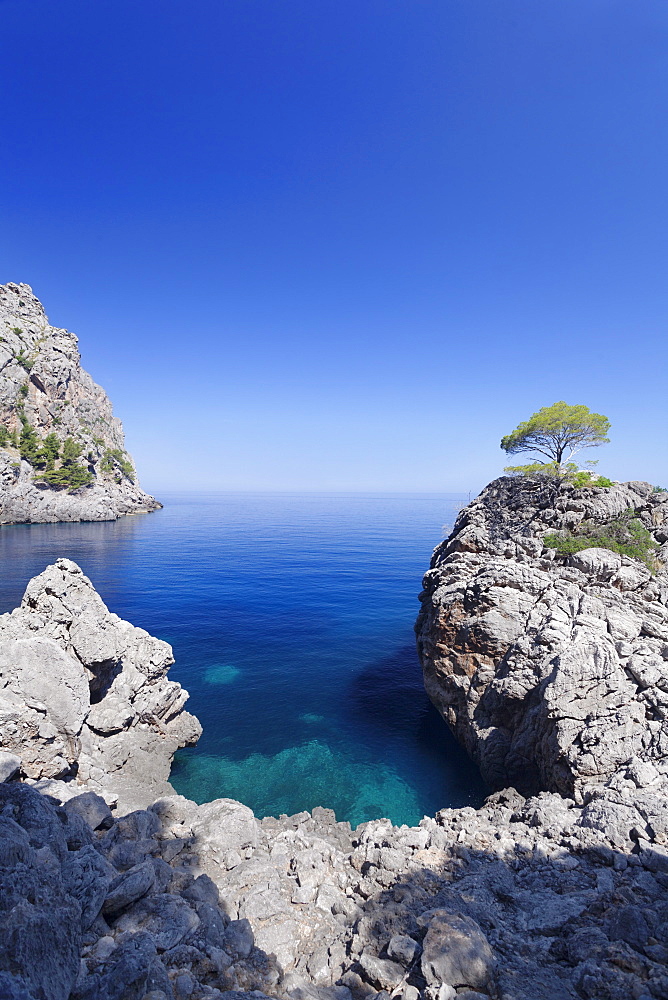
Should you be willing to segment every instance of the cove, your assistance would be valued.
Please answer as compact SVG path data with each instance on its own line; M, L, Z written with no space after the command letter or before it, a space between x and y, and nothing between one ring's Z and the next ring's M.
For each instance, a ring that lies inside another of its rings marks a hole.
M198 746L177 755L171 781L179 792L199 802L222 796L245 802L260 816L299 812L320 805L334 809L338 819L357 823L386 815L396 824L412 824L446 806L478 805L486 793L477 772L424 695L412 631L422 576L433 550L467 498L462 494L161 494L165 508L153 514L122 518L115 522L2 526L0 530L0 612L15 608L29 579L61 555L78 562L113 612L172 644L176 661L169 674L191 692L188 706L205 728Z

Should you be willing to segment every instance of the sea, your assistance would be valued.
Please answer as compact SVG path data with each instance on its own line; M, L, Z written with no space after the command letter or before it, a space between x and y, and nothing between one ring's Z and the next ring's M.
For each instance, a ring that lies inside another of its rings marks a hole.
M487 792L477 772L424 694L413 634L421 581L434 547L446 536L467 496L458 494L225 493L164 493L162 511L105 522L0 526L0 613L17 607L28 580L60 556L77 561L113 612L171 644L176 660L169 673L191 693L188 709L200 719L204 732L197 746L177 753L170 779L177 791L199 802L225 796L248 804L259 817L294 813L324 805L352 824L383 817L411 825L444 807L478 806Z

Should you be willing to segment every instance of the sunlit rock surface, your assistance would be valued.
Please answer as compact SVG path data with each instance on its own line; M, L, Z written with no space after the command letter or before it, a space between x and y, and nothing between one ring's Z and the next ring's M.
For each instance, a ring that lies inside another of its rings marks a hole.
M435 705L474 759L492 788L513 785L526 793L552 789L582 800L595 789L629 773L638 787L654 787L668 776L668 573L668 493L656 492L646 483L619 484L607 489L579 489L554 483L505 478L493 483L462 511L449 538L437 548L425 579L417 635L427 691ZM584 520L602 525L630 509L651 533L657 545L653 573L643 562L597 546L566 557L543 545L545 534L575 527Z
M10 441L0 447L0 523L94 520L112 520L124 514L152 511L162 506L138 487L135 467L125 448L122 423L113 415L111 401L82 367L75 334L50 326L43 307L28 285L9 283L0 287L0 425L18 438L23 427L22 416L33 427L41 441L53 432L61 443L71 437L82 448L79 463L93 475L92 484L71 490L53 487L38 481L39 471L21 458L20 449Z

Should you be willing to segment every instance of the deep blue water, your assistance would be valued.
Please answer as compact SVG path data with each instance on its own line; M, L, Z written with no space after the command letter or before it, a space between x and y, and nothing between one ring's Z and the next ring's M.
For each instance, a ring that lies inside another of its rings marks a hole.
M166 507L161 512L104 523L5 526L0 528L0 612L18 604L28 579L61 555L77 561L93 582L112 611L172 644L176 660L170 675L190 690L189 706L205 728L198 747L178 753L171 778L178 791L199 801L225 795L245 802L261 816L295 812L322 804L353 823L383 816L411 824L447 805L477 804L485 793L479 776L424 695L412 632L422 576L433 550L466 497L457 495L263 494L216 494L162 495Z

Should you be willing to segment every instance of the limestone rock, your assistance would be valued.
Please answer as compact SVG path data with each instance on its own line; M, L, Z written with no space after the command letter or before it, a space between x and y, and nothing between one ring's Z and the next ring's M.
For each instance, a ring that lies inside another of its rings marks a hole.
M4 751L0 751L0 782L4 782L13 779L18 773L21 766L21 758L15 754Z
M587 788L606 783L633 765L640 784L668 775L668 693L668 572L661 561L654 576L643 563L600 547L563 557L543 545L545 534L574 528L585 519L601 524L631 509L659 544L667 534L668 496L642 483L617 484L607 489L575 488L567 484L505 478L493 482L460 513L451 536L435 550L421 596L422 608L416 628L427 691L448 724L479 765L486 780L496 788L512 784L526 792L548 789L582 798Z
M188 693L166 677L173 658L169 646L110 613L93 587L75 563L61 559L30 582L19 609L0 617L0 744L5 752L20 756L22 775L31 779L74 778L77 792L115 793L126 808L149 803L159 794L172 792L167 780L175 749L195 742L202 730L196 720L182 709ZM79 811L96 826L108 822L110 814L104 802L90 797L69 803L68 810ZM115 719L113 725L98 727L98 718L108 712Z
M495 963L493 953L485 936L476 922L465 915L440 909L429 914L428 928L424 941L421 963L426 982L433 985L445 984L453 987L465 986L487 990L493 981Z
M162 505L139 489L132 460L125 450L123 429L103 389L81 368L76 335L50 325L42 306L28 285L9 283L0 287L0 426L18 437L22 429L22 417L34 429L40 442L53 433L61 444L68 438L75 440L82 450L77 463L93 475L92 484L72 489L53 486L39 480L40 469L21 459L20 451L11 440L0 443L0 523L96 520L112 520L122 515L156 510Z
M155 882L155 870L149 861L137 865L118 876L109 884L102 909L105 915L119 913L147 894Z

